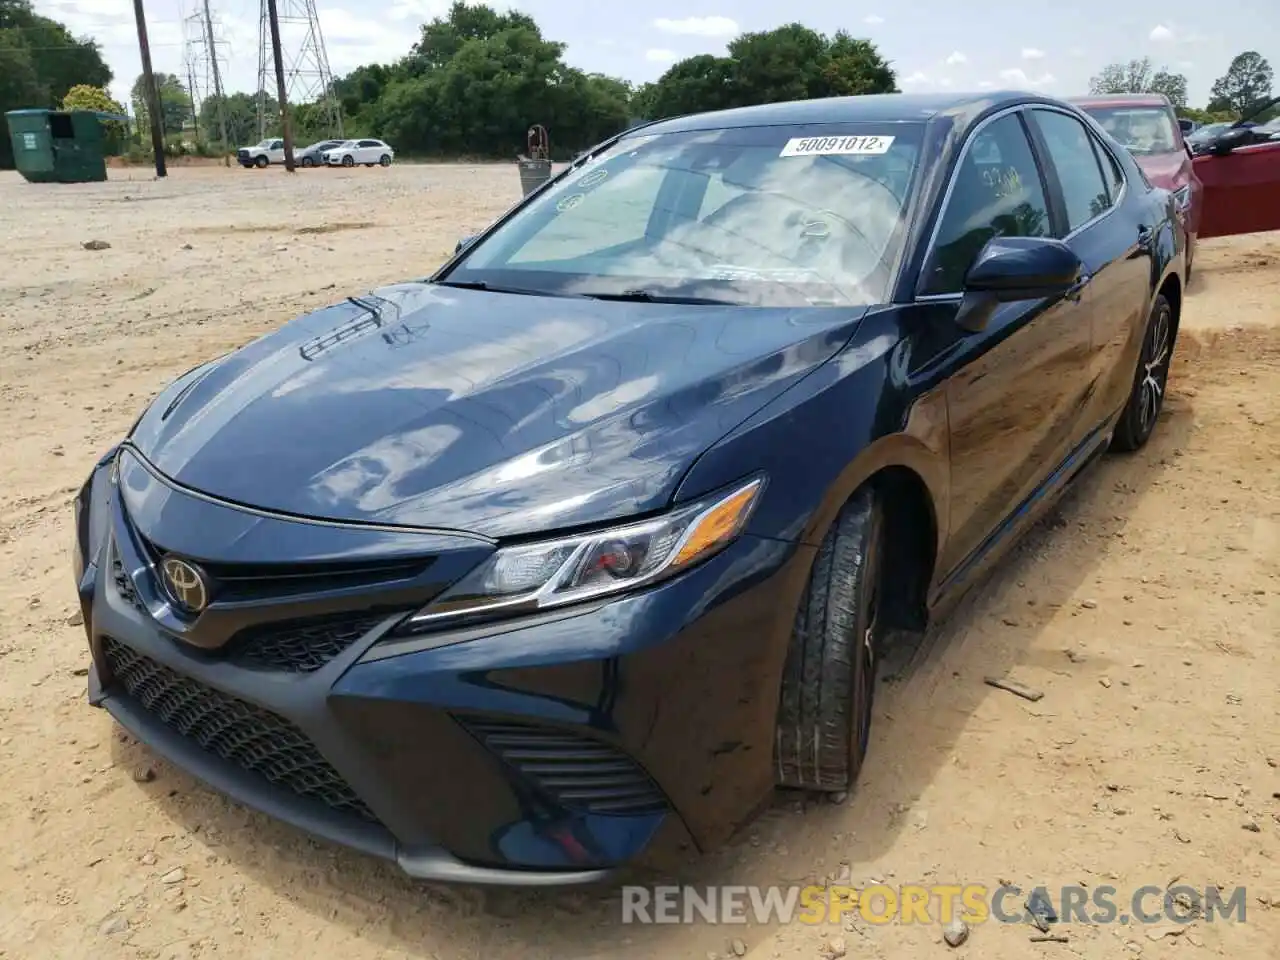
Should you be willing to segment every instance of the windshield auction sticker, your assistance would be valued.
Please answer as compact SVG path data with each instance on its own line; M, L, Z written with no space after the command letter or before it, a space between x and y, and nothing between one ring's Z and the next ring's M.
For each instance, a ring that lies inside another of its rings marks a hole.
M794 138L788 141L778 156L783 157L827 156L844 155L881 155L887 153L896 138L892 136L844 136L842 137L826 137Z

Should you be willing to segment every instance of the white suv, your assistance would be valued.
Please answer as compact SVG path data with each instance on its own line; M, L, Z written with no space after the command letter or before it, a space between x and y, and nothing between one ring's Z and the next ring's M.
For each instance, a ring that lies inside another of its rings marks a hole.
M351 167L357 164L389 166L394 158L394 150L383 141L371 139L360 139L358 140L348 140L322 154L322 162L331 166L337 165Z

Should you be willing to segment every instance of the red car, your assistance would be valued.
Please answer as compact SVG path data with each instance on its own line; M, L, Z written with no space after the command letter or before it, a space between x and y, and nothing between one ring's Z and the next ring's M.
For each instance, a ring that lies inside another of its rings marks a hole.
M1229 129L1217 135L1201 153L1194 155L1186 143L1169 99L1159 94L1120 94L1104 96L1073 98L1072 102L1094 118L1111 137L1129 150L1151 183L1174 192L1185 212L1188 237L1187 267L1190 272L1196 239L1280 229L1280 142L1253 143L1244 130ZM1269 102L1253 113L1271 106Z

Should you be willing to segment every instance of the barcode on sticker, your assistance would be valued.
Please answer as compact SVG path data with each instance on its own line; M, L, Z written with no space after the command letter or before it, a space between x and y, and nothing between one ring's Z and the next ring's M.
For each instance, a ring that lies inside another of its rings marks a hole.
M887 153L895 139L893 136L834 136L828 137L794 138L788 141L780 153L779 157L821 156L832 155L881 155Z

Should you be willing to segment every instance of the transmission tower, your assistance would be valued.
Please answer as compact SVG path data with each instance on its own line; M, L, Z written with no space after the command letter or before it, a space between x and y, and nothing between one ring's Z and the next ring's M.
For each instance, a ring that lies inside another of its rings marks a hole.
M286 94L290 104L312 103L316 105L310 126L338 137L343 136L342 118L314 0L277 0L277 19L281 35ZM264 138L276 119L268 108L268 101L272 99L274 60L272 50L267 0L261 0L258 84L258 119L260 136Z
M226 44L216 36L220 30L211 13L209 0L195 0L197 8L196 12L184 18L185 56L193 111L198 111L206 98L211 96L216 97L218 130L222 144L227 145L227 134L225 112L225 93L222 83L222 69L225 64L225 58L219 50Z

